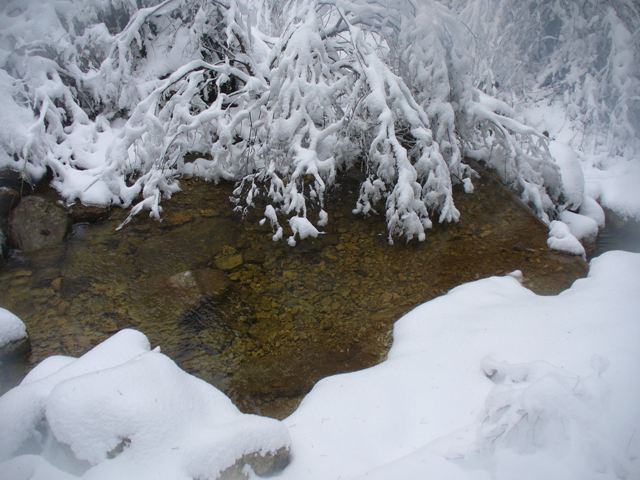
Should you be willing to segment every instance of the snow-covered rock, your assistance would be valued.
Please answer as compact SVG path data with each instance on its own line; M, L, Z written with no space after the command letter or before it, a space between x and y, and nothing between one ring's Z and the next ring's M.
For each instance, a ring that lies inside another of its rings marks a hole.
M2 467L12 471L36 469L45 472L42 478L57 478L57 469L88 479L187 479L246 478L243 472L245 462L254 466L257 473L268 474L287 463L290 436L282 423L272 419L242 414L225 395L210 385L184 372L157 349L151 351L145 335L132 330L123 330L76 360L60 357L42 364L18 386L0 398L0 458L9 461ZM40 455L23 458L18 453L25 448Z
M5 309L0 307L0 359L18 354L23 351L28 350L29 341L25 324L13 313Z
M585 194L585 197L579 210L579 213L592 219L596 222L599 228L603 228L605 225L605 214L603 209L597 201Z
M599 229L597 221L590 217L565 210L560 213L559 219L568 226L572 235L581 241L591 241L595 240Z
M549 248L575 255L585 255L585 250L581 243L571 231L568 225L562 221L556 221L551 222L549 226L549 233L547 241Z

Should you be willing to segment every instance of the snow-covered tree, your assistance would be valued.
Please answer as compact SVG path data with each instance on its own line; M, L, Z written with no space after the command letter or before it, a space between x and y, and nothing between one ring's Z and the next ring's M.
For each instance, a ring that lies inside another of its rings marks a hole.
M353 212L365 215L384 211L390 241L396 238L423 240L434 219L442 223L460 219L452 196L456 183L471 193L476 172L464 161L467 156L487 162L547 222L564 203L559 171L548 151L546 137L517 120L510 106L479 87L473 36L459 19L437 1L319 0L56 0L45 4L30 0L6 2L0 14L0 92L14 127L0 137L0 165L22 170L35 180L51 169L54 185L66 200L131 207L131 216L147 208L155 218L161 216L161 201L179 190L178 179L183 176L236 181L235 207L242 211L260 205L278 240L289 230L289 243L313 234L326 224L325 194L344 170L360 169L363 183Z
M558 102L574 126L571 145L588 154L605 154L610 157L638 158L640 143L640 11L640 5L632 0L587 0L579 2L567 0L466 0L462 2L447 1L474 34L475 68L476 78L489 88L496 84L506 96L524 103Z

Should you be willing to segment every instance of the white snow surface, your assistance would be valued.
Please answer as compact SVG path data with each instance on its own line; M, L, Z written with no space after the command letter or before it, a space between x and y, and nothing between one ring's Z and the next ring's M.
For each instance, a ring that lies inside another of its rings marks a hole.
M589 275L558 296L538 296L521 285L521 272L467 283L411 311L395 324L393 345L386 362L362 371L330 377L319 382L290 417L283 422L241 414L221 392L181 371L165 356L149 349L148 340L140 333L125 329L77 360L56 356L42 363L17 387L0 398L0 451L7 460L0 468L11 479L51 480L80 478L157 479L214 478L220 467L243 451L276 448L291 443L292 463L276 477L281 480L394 479L535 480L632 480L640 477L640 385L635 380L640 358L640 254L617 251L592 260ZM40 445L41 454L15 456L18 447L31 437L30 443ZM74 456L92 467L72 464L58 442L69 445ZM125 438L132 442L112 460L105 457Z
M284 479L505 479L640 479L640 386L635 380L640 359L640 255L623 252L609 252L592 261L589 275L558 296L538 296L518 283L517 276L493 277L460 286L445 295L415 309L395 323L393 346L385 362L367 370L327 378L319 382L294 414L285 420L293 439L293 463L277 478Z
M0 347L3 347L8 344L24 338L27 336L26 326L15 314L5 309L0 307Z
M523 120L540 131L547 131L552 139L549 146L552 155L560 167L564 189L574 193L567 199L570 210L580 206L579 191L584 191L585 199L595 199L603 206L624 217L640 219L640 193L637 188L640 183L640 159L636 150L635 155L617 156L597 150L584 135L582 126L572 122L563 107L557 103L543 101L523 107Z
M289 446L289 435L282 423L268 418L242 414L226 396L212 386L180 370L175 363L156 349L152 351L144 334L131 330L123 330L76 360L60 357L44 362L18 386L0 398L0 459L8 460L0 468L13 480L30 478L30 471L39 472L40 478L55 480L69 476L59 476L58 469L89 479L173 479L214 478L244 455L256 452L264 454ZM40 456L20 456L20 449L39 450Z
M558 220L556 221L552 221L549 227L549 235L547 240L547 244L549 248L568 253L574 255L585 256L586 252L583 246L573 233L568 225L562 221Z

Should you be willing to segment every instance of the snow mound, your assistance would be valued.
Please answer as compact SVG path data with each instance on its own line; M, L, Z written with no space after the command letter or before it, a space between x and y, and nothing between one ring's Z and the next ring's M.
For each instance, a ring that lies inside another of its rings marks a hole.
M623 252L610 252L592 261L589 275L558 296L538 296L522 286L514 276L494 277L459 286L444 296L416 308L395 324L393 346L385 362L367 370L327 378L318 383L296 412L285 421L293 438L293 461L279 479L412 479L427 478L476 480L551 479L640 479L640 388L634 381L640 361L640 297L640 255Z
M585 183L584 176L580 162L572 148L567 144L554 140L549 143L549 148L550 152L560 169L561 176L563 187L563 193L565 196L566 206L570 209L576 209L580 207L582 203L584 195L584 187Z
M565 210L559 214L559 219L568 226L572 235L581 241L594 241L597 235L599 228L597 221L590 217Z
M41 365L23 383L0 398L0 430L4 432L0 444L0 459L10 459L23 451L38 452L39 456L13 458L4 467L18 471L42 471L42 477L57 478L57 469L86 478L97 479L129 478L144 479L169 478L173 479L216 478L246 456L266 457L287 452L289 447L289 434L283 424L275 420L242 414L223 393L202 381L185 373L170 359L157 350L150 350L148 341L144 335L132 330L123 330L75 361L60 356Z
M23 339L27 337L26 325L15 315L6 309L0 307L0 348L1 348L13 342Z
M573 233L568 225L562 221L552 221L549 227L549 234L547 244L549 248L575 255L585 256L585 249ZM579 225L579 222L575 222L577 232ZM588 217L582 217L586 219Z

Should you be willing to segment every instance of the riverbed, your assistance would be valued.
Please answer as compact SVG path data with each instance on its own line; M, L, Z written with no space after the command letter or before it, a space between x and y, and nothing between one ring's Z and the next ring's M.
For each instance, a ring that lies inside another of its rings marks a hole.
M329 222L320 238L303 240L295 248L272 240L269 225L259 225L255 211L245 218L233 212L229 199L233 186L183 180L183 191L167 202L161 222L140 215L121 231L116 229L129 212L115 209L108 220L95 224L76 224L64 244L27 255L14 254L0 272L0 304L20 316L27 324L33 349L27 359L12 367L13 383L27 370L50 354L79 355L122 328L138 328L184 369L223 390L243 411L282 418L288 415L318 380L329 375L370 367L383 359L390 345L393 322L412 308L464 282L522 269L525 285L541 295L557 294L587 272L584 260L547 249L547 229L493 179L476 180L474 194L456 193L456 203L462 214L460 223L434 226L423 243L388 242L383 219L355 217L351 212L357 196L358 181L347 179L327 197Z

